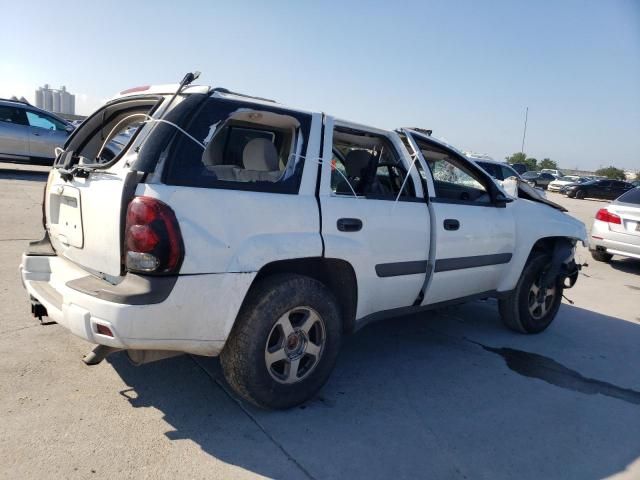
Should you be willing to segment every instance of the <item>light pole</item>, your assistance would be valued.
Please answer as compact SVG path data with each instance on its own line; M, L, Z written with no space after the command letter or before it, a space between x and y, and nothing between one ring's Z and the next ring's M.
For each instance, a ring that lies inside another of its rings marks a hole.
M523 138L522 140L521 153L524 153L524 146L525 142L527 125L528 115L528 105L526 108L524 126Z

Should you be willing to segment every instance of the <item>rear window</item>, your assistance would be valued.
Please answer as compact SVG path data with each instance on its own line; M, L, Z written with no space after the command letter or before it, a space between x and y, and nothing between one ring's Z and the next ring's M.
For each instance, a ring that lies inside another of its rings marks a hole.
M477 163L488 173L493 177L499 180L503 180L504 179L502 175L502 173L499 167L493 164L484 162L475 162Z
M518 175L516 171L510 168L503 165L500 167L502 174L503 179L506 179L512 177L516 177L517 179Z
M636 187L619 196L616 201L627 203L635 204L640 206L640 187Z
M186 129L191 138L185 135L176 135L169 157L163 180L167 184L193 187L249 190L279 193L298 193L310 130L312 116L272 106L214 98L210 98L195 115Z
M0 105L0 121L3 122L16 124L21 125L27 125L26 119L22 110L9 106Z

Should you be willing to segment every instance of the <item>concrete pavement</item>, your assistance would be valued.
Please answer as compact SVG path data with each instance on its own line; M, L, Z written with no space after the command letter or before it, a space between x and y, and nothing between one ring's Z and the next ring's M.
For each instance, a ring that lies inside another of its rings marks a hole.
M241 403L227 390L216 359L184 356L134 368L118 353L96 367L86 367L80 359L91 347L56 325L43 327L30 317L28 301L16 271L27 239L39 238L43 174L0 171L0 422L0 478L254 478L260 476L279 478L559 478L594 479L620 474L622 478L640 478L640 311L640 262L615 259L612 265L597 263L582 249L581 254L588 263L575 288L566 292L575 305L564 303L556 321L543 335L520 336L503 328L492 300L372 324L345 341L336 370L317 398L302 407L283 412L265 412ZM592 219L600 202L574 200L549 194L582 220Z

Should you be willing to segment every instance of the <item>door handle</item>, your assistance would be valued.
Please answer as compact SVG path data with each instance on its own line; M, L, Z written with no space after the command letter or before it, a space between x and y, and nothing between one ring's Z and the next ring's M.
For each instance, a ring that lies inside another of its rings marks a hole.
M453 231L458 230L460 226L460 222L456 219L445 219L443 223L444 229L449 231Z
M33 135L36 136L40 136L40 134L36 132L34 132Z
M337 227L339 231L346 232L352 232L361 231L363 224L361 220L356 218L341 218L337 220Z

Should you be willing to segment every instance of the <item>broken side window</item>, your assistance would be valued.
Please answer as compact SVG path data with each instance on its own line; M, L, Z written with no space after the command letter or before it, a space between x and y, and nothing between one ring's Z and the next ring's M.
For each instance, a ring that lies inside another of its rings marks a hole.
M165 172L164 182L169 184L194 187L239 189L281 193L298 193L311 124L310 115L265 105L214 98L210 98L196 115L186 129L189 134L203 144L203 148L185 136L176 136Z

